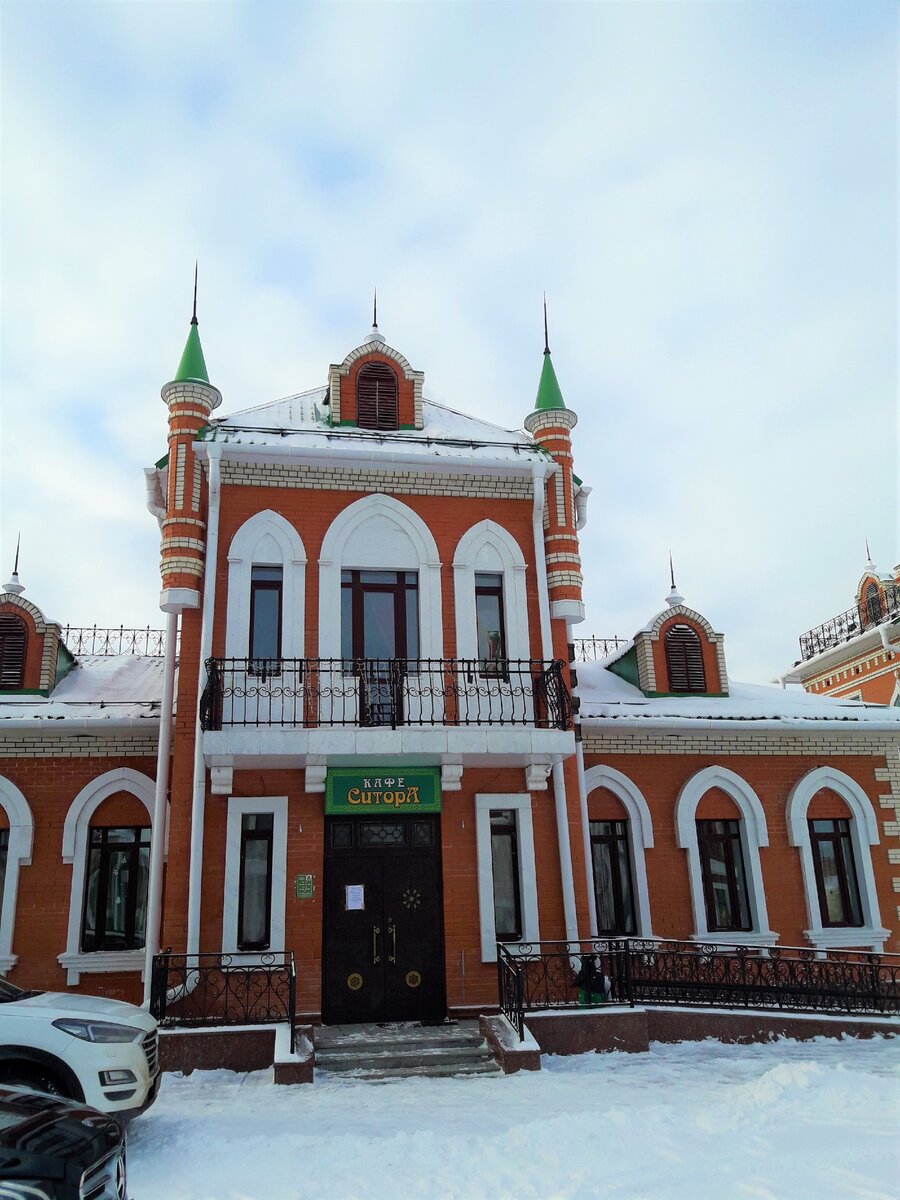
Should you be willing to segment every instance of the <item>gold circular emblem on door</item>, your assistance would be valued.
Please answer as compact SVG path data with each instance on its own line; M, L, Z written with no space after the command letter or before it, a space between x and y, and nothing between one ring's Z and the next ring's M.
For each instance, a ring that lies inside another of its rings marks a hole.
M405 981L410 988L416 988L421 984L422 978L421 973L415 970L411 970L406 974Z
M420 907L422 899L421 892L415 888L408 888L402 893L401 900L405 908L410 909L415 909Z
M363 984L363 978L361 974L357 972L353 972L348 976L347 983L348 988L353 991L359 990Z

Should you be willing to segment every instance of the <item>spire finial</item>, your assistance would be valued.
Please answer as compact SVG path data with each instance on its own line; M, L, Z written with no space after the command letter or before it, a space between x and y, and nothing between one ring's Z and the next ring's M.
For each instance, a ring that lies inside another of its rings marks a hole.
M6 592L16 595L20 595L25 590L23 585L20 584L18 576L18 569L20 542L20 532L17 536L17 541L14 570L11 579L4 586Z
M198 270L198 260L195 259L195 272L193 294L193 305L191 325L198 326L197 309Z
M666 604L670 607L676 607L684 603L684 599L678 591L675 583L672 551L669 550L670 579L671 585L671 591L665 599Z
M364 344L369 344L374 343L381 344L385 344L385 339L378 329L377 310L377 286L373 290L373 316L372 327L370 331L364 339Z
M377 330L378 326L377 315L377 285L373 290L373 329Z
M872 559L868 541L866 536L865 541L866 553L867 563L871 565L872 563Z
M550 352L548 334L547 302L546 298L546 294L544 291L543 300L543 309L544 327L545 341L544 354L549 356Z

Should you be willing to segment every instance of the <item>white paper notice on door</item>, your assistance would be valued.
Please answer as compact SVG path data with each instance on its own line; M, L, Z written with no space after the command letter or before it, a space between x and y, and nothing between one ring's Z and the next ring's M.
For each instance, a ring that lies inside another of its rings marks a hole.
M354 884L350 885L345 885L345 911L355 911L364 910L365 906L365 886L361 884Z

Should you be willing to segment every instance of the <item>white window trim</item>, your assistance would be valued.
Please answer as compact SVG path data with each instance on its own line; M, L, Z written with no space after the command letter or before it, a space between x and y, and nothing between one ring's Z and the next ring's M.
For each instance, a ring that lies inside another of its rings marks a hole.
M519 878L523 928L523 942L536 942L540 940L531 794L475 794L479 911L480 915L482 962L497 962L490 824L490 812L510 809L516 811Z
M0 805L6 813L9 824L9 838L5 881L0 910L0 975L5 974L17 963L18 957L12 950L20 866L31 865L34 830L34 820L29 806L22 792L10 781L0 775Z
M353 502L334 518L323 539L319 561L319 655L324 658L341 659L341 571L345 569L418 570L420 658L443 658L443 634L441 592L441 564L436 543L427 525L412 509L392 497L376 493ZM408 535L415 555L415 561L404 563L385 562L378 552L377 543L373 541L366 556L371 561L362 561L362 556L354 556L353 561L344 553L351 536L370 520L378 516L386 518Z
M272 877L270 946L273 951L285 950L285 920L287 873L287 832L288 796L268 797L229 797L227 815L222 933L222 952L230 954L239 954L241 963L261 962L268 951L246 952L238 950L238 911L240 876L240 855L242 819L245 814L273 814Z
M505 528L490 520L484 520L470 528L459 541L453 560L457 655L462 658L477 658L478 654L475 591L475 574L484 572L501 573L503 580L503 599L506 642L504 657L513 660L530 658L530 648L526 588L526 561L519 543Z
M629 828L629 849L635 893L637 930L635 936L653 939L645 851L654 847L654 839L651 814L645 799L633 781L616 769L600 764L585 770L585 787L588 798L595 789L604 788L616 796L626 810Z
M109 796L121 791L134 795L145 806L151 828L156 784L151 778L130 768L117 768L96 778L86 785L72 802L66 816L63 833L62 861L72 865L70 902L66 951L56 959L67 972L67 985L78 984L81 973L106 973L122 971L144 971L145 949L118 951L82 952L81 947L82 922L90 824L94 813Z
M742 777L724 767L713 765L698 772L682 786L675 808L676 837L678 846L687 851L690 887L695 928L691 939L707 944L740 945L752 947L771 946L777 942L779 936L769 928L759 849L768 846L767 824L762 804L754 791ZM745 869L752 929L747 932L712 932L708 930L702 879L702 872L696 826L696 812L702 797L714 787L724 792L736 803L741 815L740 832Z
M251 574L253 565L283 565L281 629L281 658L304 658L305 605L305 574L307 558L303 542L298 532L285 518L270 509L252 515L236 532L229 547L225 651L226 657L244 659L249 658ZM273 563L270 554L262 557L258 547L267 536L278 545L280 560Z
M818 949L867 946L880 953L891 931L882 927L870 847L879 844L880 839L875 811L866 793L855 780L832 767L815 768L799 780L792 789L787 803L786 818L790 844L800 850L801 869L809 926L804 935L809 943ZM809 804L817 793L826 788L836 793L847 805L851 813L850 832L864 922L863 927L843 928L828 928L822 923L812 850L807 821Z

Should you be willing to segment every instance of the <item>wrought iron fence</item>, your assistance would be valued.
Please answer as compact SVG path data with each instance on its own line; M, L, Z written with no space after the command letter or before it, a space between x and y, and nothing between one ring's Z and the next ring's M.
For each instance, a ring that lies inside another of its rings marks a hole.
M292 1046L296 1022L296 978L293 951L179 954L166 951L154 956L152 970L150 1012L163 1026L228 1026L289 1022Z
M629 640L617 637L603 638L592 637L573 640L575 662L584 662L599 661L617 650Z
M62 632L62 640L72 655L114 655L127 654L150 657L162 657L165 652L165 629L146 628L142 629L119 627L75 627L66 625Z
M573 703L562 674L563 662L531 660L393 659L208 659L207 682L201 701L201 724L206 731L238 726L278 726L285 727L353 726L365 728L415 726L524 726L565 730L572 727Z
M763 949L672 941L623 938L580 941L498 944L498 976L501 1010L522 1038L525 1012L595 1006L606 1003L636 1005L668 1004L848 1014L887 1015L900 1013L900 955L850 951L817 951L809 948L775 947Z
M900 588L886 586L876 605L865 600L800 636L801 662L816 656L869 629L874 628L888 620L900 618Z

